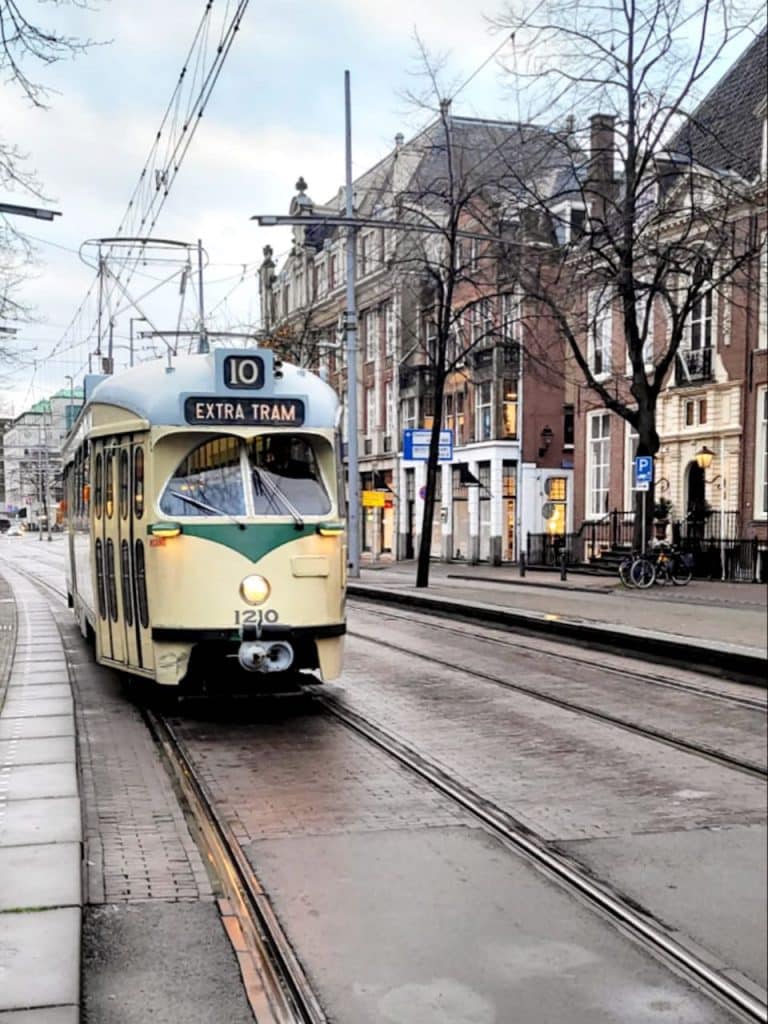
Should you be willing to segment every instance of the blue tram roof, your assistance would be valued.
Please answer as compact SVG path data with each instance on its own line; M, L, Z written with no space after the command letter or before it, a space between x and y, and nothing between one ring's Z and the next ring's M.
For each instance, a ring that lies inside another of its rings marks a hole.
M333 389L312 371L285 363L281 364L278 371L282 376L275 376L273 351L266 349L219 349L205 354L175 357L171 368L162 360L149 362L112 376L86 379L86 406L94 403L112 405L124 408L155 425L190 425L190 420L185 413L186 402L195 398L248 403L274 399L301 399L304 409L303 427L331 428L336 425L340 400ZM231 359L256 361L263 368L262 386L248 388L232 386L233 373ZM225 381L226 368L229 382Z

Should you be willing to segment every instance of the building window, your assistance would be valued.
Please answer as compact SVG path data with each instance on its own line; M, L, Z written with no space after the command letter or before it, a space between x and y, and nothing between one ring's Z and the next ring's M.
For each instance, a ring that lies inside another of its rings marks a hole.
M768 387L764 386L758 390L757 399L756 473L755 500L755 518L762 519L768 519Z
M573 448L575 435L575 418L574 405L568 404L563 407L563 444L564 448Z
M394 386L392 381L385 381L385 420L384 431L386 436L391 438L395 430L394 407Z
M611 351L612 311L610 293L607 289L596 289L589 292L587 307L588 331L588 364L594 376L599 377L609 375L611 371Z
M373 436L377 425L375 394L375 388L365 388L366 429L366 434L369 438Z
M403 423L404 429L415 429L416 425L416 401L414 397L409 397L403 403Z
M711 347L712 339L712 292L710 291L695 301L692 307L687 326L688 340L688 347L693 351Z
M394 353L396 345L396 324L394 308L394 303L390 301L384 305L385 340L385 355L389 356Z
M476 408L476 437L477 441L488 440L492 437L492 387L491 382L485 382L476 386L475 392Z
M456 429L455 440L457 444L461 444L465 443L465 424L464 401L464 391L456 392L455 401L455 409Z
M610 413L596 412L588 415L587 479L588 483L587 500L587 515L592 518L600 518L608 512L610 455Z
M373 361L376 357L378 353L378 314L376 310L369 310L365 315L364 321L365 327L365 357L366 361Z
M706 424L708 418L707 397L686 400L684 404L684 423L686 427L694 427Z
M758 348L768 348L768 234L764 234L758 263L760 268L758 287L759 291L758 298L759 305L758 310Z
M506 379L503 383L503 406L502 410L503 434L504 438L517 438L518 410L518 398L516 381Z

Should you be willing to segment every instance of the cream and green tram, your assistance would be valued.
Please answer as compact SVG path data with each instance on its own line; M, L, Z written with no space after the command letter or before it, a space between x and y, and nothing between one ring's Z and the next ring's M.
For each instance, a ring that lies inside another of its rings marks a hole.
M97 661L167 686L203 682L211 693L238 677L275 682L309 671L308 681L329 680L340 675L345 627L346 547L343 488L338 438L339 402L333 390L312 372L275 361L271 350L219 350L178 358L171 367L155 361L110 377L86 377L86 401L64 447L68 598L84 634L94 634Z

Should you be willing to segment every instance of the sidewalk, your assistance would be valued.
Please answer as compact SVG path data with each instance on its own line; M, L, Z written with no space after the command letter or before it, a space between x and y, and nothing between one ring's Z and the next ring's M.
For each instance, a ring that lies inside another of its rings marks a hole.
M82 828L76 761L73 699L59 632L43 599L18 577L13 578L13 593L7 581L0 576L0 937L0 1021L4 1024L77 1024L80 1017L80 945L82 902L81 857Z
M415 588L416 566L415 562L361 567L360 579L350 579L350 595L387 597L395 603L399 594L403 603L431 605L436 611L456 605L476 605L479 614L484 607L499 620L503 617L515 624L586 639L590 635L618 646L625 640L637 650L655 644L659 652L666 646L682 662L686 650L693 652L693 663L705 664L711 655L719 659L723 671L728 671L730 654L735 668L740 657L765 660L768 646L768 589L765 585L702 580L694 580L685 587L656 586L647 591L624 588L616 577L571 573L562 581L559 572L527 571L523 578L516 566L468 565L464 563L432 563L427 588Z

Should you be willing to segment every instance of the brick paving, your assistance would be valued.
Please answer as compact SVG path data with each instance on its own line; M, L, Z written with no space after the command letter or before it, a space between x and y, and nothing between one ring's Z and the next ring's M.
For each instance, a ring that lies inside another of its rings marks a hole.
M209 878L180 808L169 777L137 709L128 701L121 678L94 665L68 613L62 613L58 618L66 649L73 664L73 681L84 809L84 837L88 904L166 900L174 901L214 899Z

